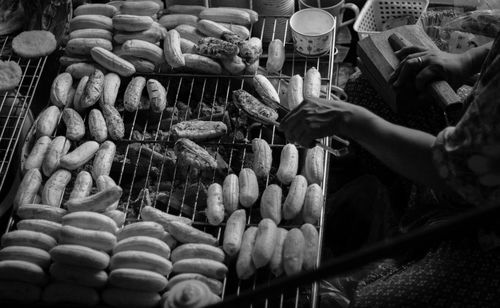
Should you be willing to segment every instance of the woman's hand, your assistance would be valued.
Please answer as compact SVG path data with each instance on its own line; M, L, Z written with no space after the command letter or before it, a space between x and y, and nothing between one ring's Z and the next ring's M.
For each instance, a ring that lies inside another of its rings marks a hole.
M284 131L287 139L291 141L307 147L313 147L315 139L331 136L334 134L346 134L348 130L346 124L351 123L353 118L359 113L355 111L361 108L345 102L318 98L306 98L301 104L287 114L281 121L280 126L280 130Z
M444 52L437 50L427 50L420 47L413 46L404 48L397 52L396 55L399 59L403 59L388 81L392 83L394 87L399 87L408 82L414 81L416 89L420 91L424 90L425 86L429 83L436 80L445 80L455 89L463 85L465 80L472 75L470 64L470 58L467 53L461 54L453 54Z

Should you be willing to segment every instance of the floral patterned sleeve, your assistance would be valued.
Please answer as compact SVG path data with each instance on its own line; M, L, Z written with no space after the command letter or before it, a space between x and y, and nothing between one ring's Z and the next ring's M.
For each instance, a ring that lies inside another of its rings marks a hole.
M471 102L463 117L455 127L448 127L439 134L433 148L433 158L440 174L454 190L466 200L476 206L487 206L500 203L500 34L496 39L483 65L479 79L474 88L470 98Z

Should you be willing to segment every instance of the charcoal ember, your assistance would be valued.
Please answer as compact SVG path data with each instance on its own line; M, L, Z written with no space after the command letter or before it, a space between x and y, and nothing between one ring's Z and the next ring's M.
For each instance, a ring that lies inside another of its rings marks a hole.
M168 202L169 198L169 191L159 191L157 192L152 192L150 196L154 203L155 202L159 203L162 205L166 206Z
M196 173L192 173L190 174L190 178L196 178L196 176L201 176L202 180L207 179L210 184L214 176L221 177L221 181L224 181L223 180L227 174L231 171L231 169L229 165L221 154L217 152L213 152L213 155L211 152L211 155L216 158L215 159L217 166L215 169L215 173L214 175L214 170L198 170L201 172Z
M149 99L145 96L141 96L140 101L138 106L138 110L141 111L149 110L150 108L150 103ZM125 111L124 105L122 104L118 104L114 107L121 113Z
M173 106L168 106L170 107L166 107L163 112L163 117L173 117L178 115L178 111L179 111L177 107Z
M137 143L133 143L129 145L129 156L134 162L140 154L140 160L150 161L153 166L159 167L163 166L165 168L171 169L175 167L176 158L175 154L172 150L168 150L161 152L159 152L151 148L151 145ZM152 145L157 147L159 145Z
M172 189L173 185L171 181L166 180L162 179L162 181L158 183L156 183L150 187L150 191L152 192L157 191L169 191Z
M246 133L243 129L239 128L235 130L233 134L234 134L234 138L236 142L237 141L248 142L248 139L246 137Z
M141 157L140 159L132 159L129 157L125 157L124 153L116 153L112 164L111 173L118 174L122 173L127 176L122 179L126 180L129 179L131 180L134 175L137 177L143 177L147 175L149 169L149 175L157 177L159 174L159 170L157 167L153 166L150 167L149 161Z
M159 130L158 133L158 139L161 140L169 140L171 137L172 133L169 131Z
M224 122L228 128L228 132L232 131L234 126L232 122L228 112L225 112L223 113L222 122Z
M243 162L243 168L253 168L254 154L252 153L246 152L245 158Z
M177 157L177 161L180 167L192 167L200 171L207 170L212 170L217 168L217 163L214 157L209 154L206 150L197 144L190 140L185 138L181 138L176 141L174 148L175 153Z
M158 153L163 154L166 149L166 148L161 145L162 144L154 143L150 144L152 143L148 144L149 148L153 150L153 151L160 152ZM174 152L172 151L171 151L172 153ZM165 154L168 155L170 154Z
M194 211L192 206L182 202L182 195L170 194L170 192L157 192L151 194L152 200L156 200L156 202L169 210L169 213L172 213L172 209L182 213L187 216L192 216Z
M233 91L233 102L238 109L246 114L250 118L260 123L267 125L275 125L278 118L278 113L271 108L265 105L252 95L244 90L237 90Z
M144 130L144 129L137 126L135 127L137 128L132 131L131 139L137 141L150 140L154 139L154 135L152 133L145 131Z
M141 110L150 110L150 106L151 106L149 98L145 96L141 96L138 109Z
M198 118L210 118L214 116L216 114L223 114L224 112L224 106L222 105L218 105L216 104L212 106L210 106L203 102L201 102L196 108L194 112L197 116L198 114Z
M180 118L176 117L171 117L173 118L166 118L161 120L159 128L162 130L166 131L167 134L171 126L179 122L180 122Z
M133 140L139 141L144 140L144 135L142 133L135 129L136 130L133 130L131 138Z
M205 184L201 183L193 183L186 186L185 191L182 187L182 193L184 196L184 203L185 203L193 207L199 207L203 208L206 204L207 196L207 187ZM176 189L175 193L179 192Z
M152 205L150 192L147 188L141 188L135 199L132 199L129 203L129 208L133 208L134 209L134 213L139 213L141 208L145 206L150 206Z
M198 118L210 117L212 113L212 107L208 105L203 102L201 102L196 108L195 110L195 114L199 115Z
M230 58L234 57L239 53L239 49L237 45L233 43L216 38L212 37L206 37L199 40L195 48L197 53L204 56L217 59Z
M178 119L183 120L187 120L191 119L192 115L192 113L188 105L184 103L179 101L180 102L177 102L176 106L178 110Z
M154 137L152 133L146 131L146 132L143 133L144 137L144 140L150 140L154 139Z
M208 121L193 120L189 121L184 121L176 124L172 126L171 131L175 138L186 138L191 140L198 141L216 138L223 136L227 133L227 126L223 122L217 121Z
M215 155L216 163L217 161L217 166L216 170L221 173L223 174L227 174L228 171L231 171L230 168L229 164L225 161L224 157L219 153L217 152Z

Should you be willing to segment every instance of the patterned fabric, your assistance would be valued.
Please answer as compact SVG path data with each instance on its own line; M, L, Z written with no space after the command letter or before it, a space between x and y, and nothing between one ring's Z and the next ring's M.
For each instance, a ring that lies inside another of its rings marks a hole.
M428 188L421 186L415 188L412 182L396 173L382 163L374 156L356 143L352 143L350 151L354 153L359 160L362 167L367 173L376 175L389 191L391 203L396 216L400 216L404 214L403 229L409 229L408 225L413 225L413 222L417 220L422 221L421 217L429 214L428 209L435 208L436 201L431 199L435 196L429 197L430 193ZM363 107L392 123L426 132L431 134L436 135L445 127L445 120L442 110L435 104L431 104L417 108L411 113L393 111L366 79L359 71L351 76L344 89L349 98L349 102Z
M489 54L483 65L480 78L477 82L469 99L471 103L465 114L455 127L448 127L439 134L433 149L433 157L440 174L454 190L470 203L476 206L490 206L500 203L500 34L495 41Z
M490 232L482 230L466 239L446 242L433 249L424 256L398 266L381 271L375 271L372 275L359 285L354 299L350 305L355 307L498 307L500 300L500 241ZM462 196L464 200L457 200L434 194L436 202L429 203L427 207L417 206L414 215L408 215L411 209L406 211L405 216L420 219L420 224L414 219L407 220L414 226L443 220L471 206L485 206L497 204L500 200L500 34L496 40L483 66L480 78L466 102L467 110L465 114L456 126L446 128L440 132L433 148L433 157L440 174L452 188ZM439 122L432 122L433 129ZM432 133L432 131L414 127Z
M498 250L485 253L473 239L467 239L460 242L447 242L442 244L423 258L392 269L390 273L374 281L358 286L357 296L354 300L353 307L385 308L400 307L480 307L484 308L491 307L497 307L500 302L500 254Z

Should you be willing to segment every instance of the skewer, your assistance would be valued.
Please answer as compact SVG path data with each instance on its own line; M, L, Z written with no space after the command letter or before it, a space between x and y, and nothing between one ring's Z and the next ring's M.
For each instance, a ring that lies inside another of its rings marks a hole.
M351 144L350 143L349 141L342 138L336 135L333 135L332 137L333 139L347 147ZM280 109L285 112L287 113L291 110L285 106L281 105L280 104ZM279 127L279 123L277 122L276 123ZM322 142L317 141L317 143L321 143ZM324 149L330 152L330 153L332 152L326 149ZM275 125L274 123L273 125ZM316 144L318 145L320 144Z
M345 155L346 153L346 151L342 151L335 149L331 148L331 147L324 144L319 140L315 140L315 141L314 145L320 147L333 155L337 157L341 157ZM277 127L281 126L280 125L280 123L276 121L270 120L269 121L271 124ZM349 142L340 138L341 137L334 136L343 141L349 145Z

